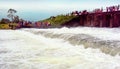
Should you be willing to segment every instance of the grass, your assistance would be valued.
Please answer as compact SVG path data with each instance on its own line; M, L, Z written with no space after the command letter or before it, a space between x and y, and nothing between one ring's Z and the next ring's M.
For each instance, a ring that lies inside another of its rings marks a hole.
M0 24L0 29L10 29L9 24Z
M14 26L12 27L15 28L19 25L15 23L0 23L0 29L11 29L11 26L10 28L9 24Z
M78 17L73 15L69 16L63 15L59 15L53 18L49 18L41 21L44 22L50 22L52 26L60 26L60 25L65 23L71 20L76 17Z

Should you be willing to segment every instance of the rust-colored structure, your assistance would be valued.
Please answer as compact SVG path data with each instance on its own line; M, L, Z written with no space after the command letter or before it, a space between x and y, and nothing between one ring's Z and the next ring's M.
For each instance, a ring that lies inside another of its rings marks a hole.
M74 27L79 26L94 27L111 27L109 28L116 27L120 27L120 11L113 11L109 12L105 12L91 13L83 14L79 15L75 18L71 20L70 21L63 24L62 26Z

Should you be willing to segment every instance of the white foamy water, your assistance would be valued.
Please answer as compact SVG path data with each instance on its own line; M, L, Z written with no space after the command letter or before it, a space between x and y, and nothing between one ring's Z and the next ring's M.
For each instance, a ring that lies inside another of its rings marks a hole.
M29 31L43 31L47 32L49 31L53 33L61 34L68 33L77 34L81 33L90 35L104 40L115 40L119 41L120 35L119 29L106 29L88 28L73 28L69 29L67 28L64 28L60 29L31 29L13 30L0 30L0 69L120 69L120 57L116 55L117 56L112 56L108 54L102 53L99 49L95 49L89 48L85 49L83 45L75 45L77 46L72 45L67 41L60 39L55 38L55 39L45 37L39 34L39 35L28 32ZM116 36L118 37L113 37L113 35ZM111 38L107 38L110 37L111 35Z
M103 40L120 40L120 28L96 28L92 27L94 28L84 27L73 28L69 28L63 27L65 28L57 29L59 28L53 29L49 29L45 30L47 29L43 29L40 31L48 31L59 34L67 33L69 34L73 33L71 34L84 34L91 35L91 36L99 38ZM30 29L34 31L38 31L41 29ZM27 30L27 29L26 28L26 30Z

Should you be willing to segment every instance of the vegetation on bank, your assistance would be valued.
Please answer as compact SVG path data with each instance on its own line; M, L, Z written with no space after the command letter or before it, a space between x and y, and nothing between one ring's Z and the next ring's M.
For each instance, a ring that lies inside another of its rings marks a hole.
M18 25L17 23L16 23L0 23L0 29L14 29L19 26Z
M59 15L55 17L53 16L47 19L40 21L41 22L50 22L51 26L56 26L54 27L60 26L60 25L65 23L71 20L72 19L77 17L78 16L70 15Z
M20 21L19 16L18 16L14 14L18 12L14 9L10 9L7 11L8 13L7 17L11 19L11 22L10 20L6 18L2 18L0 21L0 29L16 29L17 28L19 24L17 23Z
M8 24L0 24L0 29L10 29Z
M92 27L119 27L120 25L120 19L119 21L120 15L119 16L120 10L120 6L118 5L119 6L114 6L108 7L106 8L106 12L103 11L103 8L100 9L100 8L94 10L90 12L86 11L88 10L78 11L74 11L70 13L68 13L64 15L62 14L63 15L51 16L51 17L44 20L34 22L23 20L25 19L20 19L19 16L18 16L14 14L18 12L14 9L10 9L7 11L8 15L6 16L10 19L4 18L3 17L0 21L0 29L12 29L27 28L47 28L62 27L62 26L71 27L83 26Z

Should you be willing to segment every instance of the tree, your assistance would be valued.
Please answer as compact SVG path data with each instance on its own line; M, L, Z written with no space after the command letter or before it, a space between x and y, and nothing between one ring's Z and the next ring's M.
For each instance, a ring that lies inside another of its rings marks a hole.
M14 21L15 13L18 12L14 9L10 9L9 8L7 17L11 18L12 22Z
M19 16L14 16L14 22L17 23L20 21L19 18Z

